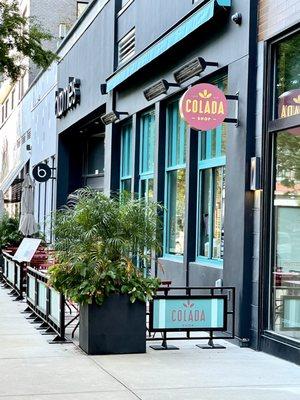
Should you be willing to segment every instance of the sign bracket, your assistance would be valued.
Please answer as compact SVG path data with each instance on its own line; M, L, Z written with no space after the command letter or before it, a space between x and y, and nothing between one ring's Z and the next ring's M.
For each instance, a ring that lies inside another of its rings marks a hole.
M233 123L237 128L239 125L239 92L235 92L237 93L234 95L225 95L225 96L227 100L231 100L236 102L235 107L235 118L225 118L224 122L229 123Z

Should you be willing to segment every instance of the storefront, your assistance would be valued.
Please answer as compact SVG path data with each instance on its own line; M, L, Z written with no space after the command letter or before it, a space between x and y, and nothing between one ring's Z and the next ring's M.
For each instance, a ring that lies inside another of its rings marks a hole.
M113 67L114 47L106 45L107 41L113 45L114 33L115 1L104 0L96 2L92 2L88 8L89 12L84 14L70 32L58 50L60 58L58 65L58 87L57 92L52 101L52 112L56 114L58 142L57 189L57 204L58 208L70 201L73 201L72 193L78 189L87 186L104 191L104 162L105 140L105 128L100 118L106 112L105 95L101 94L100 85L104 80L106 75L112 73Z
M57 117L58 142L57 207L65 204L70 194L80 187L89 185L110 195L125 190L138 197L160 202L166 208L161 216L163 224L162 235L163 246L158 263L142 266L175 286L213 286L217 283L237 288L236 317L236 343L270 352L296 361L299 332L297 289L299 277L298 208L299 176L298 157L299 98L298 40L295 32L289 31L294 36L269 39L257 50L257 8L244 1L214 0L191 3L174 0L161 9L161 21L155 19L157 11L150 2L117 2L109 1L91 3L90 10L75 27L59 50L61 59L58 65L58 94L62 100ZM180 100L187 90L199 83L213 84L229 97L227 119L214 129L200 130L190 128L180 114ZM63 98L75 80L78 98L73 105ZM264 178L259 182L261 164ZM263 96L265 100L265 111L262 117ZM264 122L262 130L259 124L259 117ZM265 74L265 88L260 86ZM268 64L268 74L262 70ZM259 179L252 183L253 175Z
M262 291L263 301L261 346L263 350L282 356L295 362L300 362L300 55L300 30L293 28L267 42L267 65L266 94L264 158L264 192L262 234L261 232L263 254L262 265Z
M256 10L240 0L231 7L231 2L211 1L195 5L189 14L181 1L176 3L184 16L151 43L151 24L143 26L143 31L139 30L139 23L153 12L151 5L144 5L140 10L135 1L118 17L119 44L134 29L138 35L135 42L140 45L133 57L106 79L108 95L107 108L105 178L107 192L125 190L133 193L137 196L158 201L165 207L162 232L163 248L158 264L149 267L164 280L170 280L174 286L214 286L219 279L223 284L237 286L237 344L250 344L253 236L252 223L253 193L250 189L250 159L254 154L255 145L254 122L255 102ZM228 120L214 129L201 132L190 128L180 115L180 99L189 87L202 82L214 84L226 94L238 97L229 101ZM236 23L229 18L236 11L240 12L252 27ZM201 59L207 62L204 68L193 74L189 73ZM168 9L162 10L162 18L169 18ZM210 6L212 11L208 19L207 12ZM144 41L148 46L141 46Z

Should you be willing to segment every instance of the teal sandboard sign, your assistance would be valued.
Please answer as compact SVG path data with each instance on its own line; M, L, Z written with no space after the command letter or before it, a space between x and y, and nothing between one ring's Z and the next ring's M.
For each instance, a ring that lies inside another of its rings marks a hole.
M158 296L154 298L150 305L150 331L207 331L211 330L220 331L226 331L227 327L227 297L222 295L215 295L213 296L178 296L162 297Z

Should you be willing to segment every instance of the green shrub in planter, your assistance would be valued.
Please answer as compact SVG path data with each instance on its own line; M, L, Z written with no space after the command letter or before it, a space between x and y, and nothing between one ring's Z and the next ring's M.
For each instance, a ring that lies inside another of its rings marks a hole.
M19 221L17 218L13 218L9 217L6 212L0 220L0 248L1 250L6 248L7 247L13 247L18 246L21 242L24 236L19 231Z
M65 208L57 212L55 226L57 262L50 270L50 283L57 290L64 293L66 297L78 303L83 307L88 304L101 306L108 297L115 295L127 295L131 303L146 303L155 293L160 283L157 278L144 275L143 271L136 267L137 260L149 260L152 251L160 251L160 238L162 229L157 215L161 208L158 204L141 200L136 200L123 193L119 198L110 198L99 192L89 189L83 189L78 192L77 204L72 208ZM80 329L86 328L81 325ZM113 352L108 349L106 352Z

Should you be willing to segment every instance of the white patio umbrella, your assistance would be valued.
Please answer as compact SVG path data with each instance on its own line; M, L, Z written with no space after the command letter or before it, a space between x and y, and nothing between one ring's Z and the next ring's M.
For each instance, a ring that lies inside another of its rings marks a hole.
M4 197L3 192L4 191L0 190L0 218L1 220L4 215L5 210L4 205Z
M35 221L34 214L34 184L29 174L27 174L24 180L22 185L21 208L21 214L19 227L19 231L25 236L31 236L38 231L38 226Z

